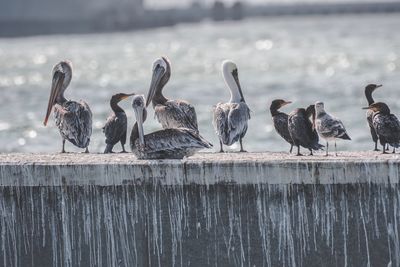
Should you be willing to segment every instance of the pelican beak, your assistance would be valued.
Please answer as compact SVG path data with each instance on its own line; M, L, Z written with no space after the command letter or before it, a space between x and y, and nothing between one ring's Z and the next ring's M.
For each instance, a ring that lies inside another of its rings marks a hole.
M144 108L142 107L137 107L134 109L137 122L138 126L139 138L139 142L141 146L143 146L145 145L144 138L143 121L143 112Z
M362 107L363 110L367 110L371 108L372 107Z
M65 76L64 74L60 72L56 72L53 78L51 91L49 99L48 104L46 115L43 123L45 127L47 125L48 119L58 96L60 93L64 82Z
M239 80L238 74L238 70L236 69L235 68L232 72L232 75L236 83L241 97L241 101L245 102L242 92L241 86Z
M158 65L154 70L148 94L146 98L146 107L148 107L148 106L152 100L161 80L165 72L165 70L162 66Z
M376 88L382 87L384 85L381 84L379 85L377 85Z

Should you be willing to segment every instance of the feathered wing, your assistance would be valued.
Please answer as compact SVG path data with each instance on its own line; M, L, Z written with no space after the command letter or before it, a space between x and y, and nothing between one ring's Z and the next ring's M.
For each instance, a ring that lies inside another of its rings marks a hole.
M192 130L183 128L175 129L170 128L158 131L145 135L145 143L144 152L161 153L159 152L168 153L173 153L179 150L211 148L212 144L207 141L195 132Z
M92 132L92 115L91 111L89 107L86 102L81 101L80 103L73 101L69 101L61 105L56 104L55 107L54 112L56 120L56 123L63 138L69 141L78 147L85 148L89 145Z
M366 114L367 120L370 130L371 136L374 142L376 142L378 140L378 136L375 130L373 123L373 111L371 110L367 110Z
M373 116L373 124L376 131L379 137L383 142L388 143L392 146L397 147L400 145L400 123L396 116L392 114L388 115L382 115L378 114Z
M347 136L346 130L342 122L338 119L332 117L327 114L325 116L320 119L318 130L320 134L326 138L336 138L349 139L348 134Z
M289 116L288 122L288 127L291 137L296 145L300 145L304 147L309 149L318 150L324 147L318 143L318 134L317 136L312 128L312 125L309 119L305 117L296 114Z
M157 105L155 108L155 115L157 119L164 129L171 128L188 128L194 130L198 132L198 128L197 117L194 107L189 103L185 101L181 100L170 100L161 105Z
M109 116L104 127L103 126L103 131L106 137L106 144L109 144L114 145L120 141L125 145L126 139L127 123L127 119L125 114L121 114L117 116L116 114L111 114L113 115Z
M229 109L226 104L220 103L218 103L213 109L213 122L216 133L220 139L222 143L226 144L230 141L229 140L228 117Z
M289 143L292 144L293 142L288 129L288 115L284 113L279 113L279 114L272 117L273 121L274 127L278 134L285 140Z
M213 121L216 132L220 139L222 143L229 146L238 141L240 137L244 137L247 131L247 122L250 118L250 111L247 105L243 102L239 103L219 103L214 107L213 114Z
M238 138L244 137L247 131L248 123L249 118L250 120L250 110L247 105L243 102L236 104L232 104L232 107L229 112L228 117L229 133L230 145L234 143L240 139Z

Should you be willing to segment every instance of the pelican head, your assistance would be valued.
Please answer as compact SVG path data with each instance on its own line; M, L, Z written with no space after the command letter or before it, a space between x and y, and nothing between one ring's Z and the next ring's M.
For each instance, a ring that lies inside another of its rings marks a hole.
M390 108L385 103L381 102L377 102L372 104L367 107L363 107L363 109L368 109L373 111L374 112L380 112L380 113L389 115L390 113Z
M239 80L238 73L238 69L235 63L230 60L224 60L222 63L222 71L225 82L229 88L231 92L231 102L245 102L242 92Z
M152 100L157 90L160 90L168 81L170 77L171 70L170 69L170 62L167 57L161 57L154 61L152 71L152 78L149 90L147 97L146 106L147 107Z
M46 126L51 112L53 107L57 103L61 103L66 100L63 95L65 90L68 86L72 78L72 64L69 60L65 60L60 62L53 67L52 74L53 78L52 79L51 91L48 104L46 115L44 121L44 125Z
M139 141L140 145L144 146L145 144L144 139L144 135L143 124L145 117L146 109L145 105L146 101L143 95L134 95L133 97L132 104L137 122L139 134Z
M316 114L325 113L324 107L324 103L319 101L315 103L315 110Z

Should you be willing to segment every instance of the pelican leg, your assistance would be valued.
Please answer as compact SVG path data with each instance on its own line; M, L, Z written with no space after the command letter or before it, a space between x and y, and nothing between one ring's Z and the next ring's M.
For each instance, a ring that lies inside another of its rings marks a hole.
M89 153L88 147L87 146L84 153Z
M311 148L310 150L309 148L310 152L309 156L313 156L313 152Z
M300 152L300 146L296 146L298 147L296 156L303 156Z
M112 148L113 150L113 145L109 144L107 144L105 149L104 154L111 153L113 153Z
M63 139L62 142L62 148L61 153L66 153L65 148L65 139Z
M293 149L293 145L292 143L290 149L289 153L291 154Z
M220 142L220 151L218 152L223 153L224 152L223 147L223 145L221 141Z
M393 150L392 152L394 155L395 151L395 147L393 147Z
M247 152L247 151L243 149L242 140L242 138L240 138L240 152Z
M326 152L325 156L328 156L328 152L329 144L327 140L326 143Z

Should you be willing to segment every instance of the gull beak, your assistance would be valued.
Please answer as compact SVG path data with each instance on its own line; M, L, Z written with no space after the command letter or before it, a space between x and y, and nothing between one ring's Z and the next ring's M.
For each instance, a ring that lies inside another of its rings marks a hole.
M54 75L52 85L51 91L49 99L48 104L46 115L43 123L45 127L47 125L48 119L58 96L60 93L64 82L65 76L64 74L60 72L56 72Z
M161 80L165 72L165 69L162 67L158 65L154 70L148 94L146 98L146 107L148 107L148 106L152 100Z

